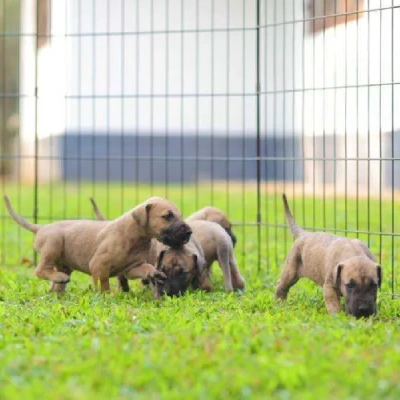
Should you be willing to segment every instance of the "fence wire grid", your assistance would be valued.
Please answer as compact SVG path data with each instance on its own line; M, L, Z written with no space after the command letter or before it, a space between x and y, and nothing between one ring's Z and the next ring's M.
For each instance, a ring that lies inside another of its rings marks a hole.
M400 162L399 106L400 102L400 48L394 39L400 34L400 0L90 0L1 0L0 61L1 74L0 109L2 188L22 215L38 224L68 218L94 218L88 198L92 195L110 219L155 194L175 201L185 216L208 204L219 207L228 214L239 240L236 253L245 274L262 273L274 283L292 241L282 213L281 193L286 192L297 222L307 229L327 231L364 240L384 267L384 294L396 297L399 270L396 265L399 234L396 218L399 212ZM1 215L1 262L3 266L32 265L32 236L14 225L3 208Z

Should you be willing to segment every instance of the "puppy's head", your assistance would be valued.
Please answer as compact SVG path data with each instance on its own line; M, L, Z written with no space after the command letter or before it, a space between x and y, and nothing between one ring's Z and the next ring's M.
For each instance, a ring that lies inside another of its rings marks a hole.
M369 317L376 314L376 310L377 290L381 287L382 279L382 269L380 265L365 257L353 257L335 266L334 277L336 285L345 299L345 303L346 313L355 316L356 318Z
M132 216L145 231L148 234L160 241L164 244L174 248L182 245L188 242L192 233L191 229L182 219L179 209L172 203L165 199L157 197L152 197L137 207L132 212Z
M204 213L204 219L208 221L216 223L223 227L230 237L232 241L233 246L235 247L237 241L236 237L232 231L232 225L228 219L224 212L223 212L217 208L213 207L206 207L202 210Z
M170 248L161 252L158 258L157 265L157 269L161 271L166 275L166 279L155 287L156 297L158 297L163 294L170 296L178 296L183 294L191 286L196 286L205 264L205 260L200 256L192 252L184 247L174 249Z

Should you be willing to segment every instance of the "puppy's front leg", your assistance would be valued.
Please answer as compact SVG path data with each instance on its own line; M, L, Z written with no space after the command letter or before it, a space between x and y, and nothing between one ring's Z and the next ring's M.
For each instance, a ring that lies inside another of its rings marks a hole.
M153 265L145 263L137 267L133 267L129 268L129 267L123 272L124 276L128 279L140 279L138 278L144 279L148 278L153 282L158 279L162 279L162 280L166 278L164 274L160 271L157 270Z
M333 314L341 311L340 303L340 295L336 287L329 283L325 283L323 287L323 294L325 302L326 307L329 314Z
M110 290L109 280L110 272L110 266L106 264L99 261L97 257L93 257L89 264L89 268L93 279L95 291L98 291L98 283L100 280L101 292L108 291Z

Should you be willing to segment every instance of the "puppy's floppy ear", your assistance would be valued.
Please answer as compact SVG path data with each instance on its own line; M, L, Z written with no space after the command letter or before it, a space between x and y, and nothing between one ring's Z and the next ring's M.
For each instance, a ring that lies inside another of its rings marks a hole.
M157 261L157 265L156 269L159 270L161 270L162 264L163 259L166 252L166 250L162 250L159 255Z
M149 203L145 205L144 204L139 206L134 209L132 213L132 217L143 227L147 227L149 219L149 213L152 207L152 203Z
M334 273L333 278L335 286L340 287L341 280L341 276L342 270L344 266L345 265L340 263L334 268L333 275Z
M383 276L382 272L382 268L381 265L377 264L377 268L378 282L378 287L381 288L382 280Z

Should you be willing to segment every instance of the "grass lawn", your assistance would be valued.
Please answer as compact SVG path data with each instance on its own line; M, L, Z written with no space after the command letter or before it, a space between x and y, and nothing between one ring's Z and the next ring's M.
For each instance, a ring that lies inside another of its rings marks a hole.
M397 284L400 273L397 263L398 237L380 236L376 232L393 232L391 202L320 199L288 197L299 223L310 226L375 232L369 235L360 233L360 239L368 241L373 252L381 261L384 269L384 283L379 300L379 316L368 320L356 320L345 315L327 316L320 287L302 280L292 289L286 303L276 304L272 295L281 265L292 240L285 227L279 195L262 195L262 210L261 247L257 247L256 210L256 193L253 188L194 186L187 187L96 185L80 185L46 185L39 188L39 222L65 218L94 217L87 197L94 195L103 212L111 218L132 207L152 194L166 196L178 204L185 215L211 202L227 211L234 222L248 224L234 227L239 242L235 252L248 287L245 293L225 294L219 267L214 268L215 291L209 294L190 292L183 297L153 301L151 294L137 282L131 283L132 293L117 293L114 279L112 292L104 295L94 294L90 277L75 272L67 291L61 298L48 293L49 283L36 278L30 265L32 234L21 230L7 216L1 219L0 319L0 399L176 399L244 399L248 398L307 399L343 398L360 399L398 399L400 395L400 300L391 298L392 277L395 291L399 292ZM33 187L8 185L4 187L16 209L30 219L33 212ZM400 202L394 205L394 216L400 215ZM261 254L260 272L257 263L258 250Z

